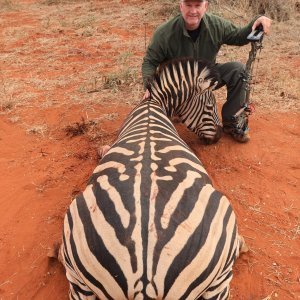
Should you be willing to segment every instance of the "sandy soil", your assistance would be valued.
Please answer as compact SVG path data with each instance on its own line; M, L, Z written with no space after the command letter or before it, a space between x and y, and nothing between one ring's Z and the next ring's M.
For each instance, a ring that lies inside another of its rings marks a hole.
M96 148L113 141L123 120L142 94L139 75L132 76L130 82L121 74L123 66L140 66L144 48L144 26L132 20L143 20L139 14L141 1L113 1L113 7L108 5L112 1L79 1L61 5L48 5L41 1L27 0L6 6L0 6L1 91L0 128L0 299L67 299L68 286L62 265L46 256L54 242L60 239L64 214L73 197L83 189L98 160ZM261 100L250 120L251 128L251 141L247 144L237 144L225 135L216 145L207 146L201 145L195 135L185 129L183 125L176 125L180 134L202 161L216 188L228 196L237 214L239 229L250 248L249 252L240 258L234 268L234 278L231 285L231 299L243 300L300 299L300 219L299 215L300 141L299 137L300 127L298 104L292 104L291 99L300 102L297 93L291 89L286 90L283 80L279 91L277 86L268 87L270 99ZM292 88L294 79L299 82L299 55L291 48L286 53L285 67L290 70ZM146 36L150 37L157 15L147 26ZM147 4L144 16L151 11L151 4ZM276 78L278 70L270 70L274 72L270 75ZM258 88L257 95L264 95L263 90ZM278 45L280 56L285 52ZM274 106L265 104L272 99ZM119 79L115 80L112 74L118 74Z

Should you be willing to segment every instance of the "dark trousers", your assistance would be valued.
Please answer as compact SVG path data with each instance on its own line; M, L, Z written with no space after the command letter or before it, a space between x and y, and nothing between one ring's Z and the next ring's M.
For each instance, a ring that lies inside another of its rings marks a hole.
M227 62L229 63L217 64L216 63L216 67L220 74L221 79L216 88L217 89L223 87L225 84L227 88L227 100L224 104L222 108L222 117L223 123L227 121L231 121L233 116L243 105L245 100L246 94L243 81L245 69L244 65L238 62Z

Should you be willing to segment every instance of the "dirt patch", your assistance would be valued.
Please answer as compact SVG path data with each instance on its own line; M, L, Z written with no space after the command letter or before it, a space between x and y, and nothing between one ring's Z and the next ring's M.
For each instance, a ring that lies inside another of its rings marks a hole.
M251 117L251 142L246 145L238 145L225 135L217 145L207 146L201 146L195 137L183 128L181 134L186 132L185 139L201 160L213 180L215 187L227 195L231 202L237 215L239 230L244 237L250 249L249 253L240 258L234 268L234 278L231 286L232 299L263 299L270 294L270 299L296 299L300 298L299 275L300 267L298 262L299 258L299 190L300 161L298 151L300 145L299 134L300 125L299 114L293 113L287 114L275 113L257 114Z
M165 19L153 12L161 10L161 5L154 1L113 1L73 1L38 1L30 0L13 3L0 9L0 47L1 53L0 86L0 204L1 208L0 229L0 299L67 299L68 284L62 267L56 262L48 259L47 252L54 242L60 239L64 214L74 195L85 188L86 183L98 161L97 150L99 146L112 143L125 117L142 95L140 68L145 46L155 26ZM250 248L249 253L240 258L234 268L234 277L231 287L231 299L243 300L300 299L300 268L299 264L300 248L299 186L300 170L299 150L300 146L299 89L299 50L293 36L294 20L289 23L273 23L274 35L267 39L262 55L255 92L256 111L250 118L251 142L245 145L235 143L225 135L216 145L203 146L193 134L180 125L176 125L179 133L202 161L216 188L228 196L236 212L239 228ZM240 50L225 48L220 52L220 60L233 58L245 61L249 49L245 47ZM224 90L217 93L220 104L224 99Z

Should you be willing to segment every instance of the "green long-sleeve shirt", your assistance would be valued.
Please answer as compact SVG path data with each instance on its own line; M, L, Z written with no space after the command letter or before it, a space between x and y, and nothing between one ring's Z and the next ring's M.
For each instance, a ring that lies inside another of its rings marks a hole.
M158 27L153 36L145 55L142 66L142 74L145 87L146 85L147 78L151 77L155 72L156 69L161 63L174 58L185 57L192 57L195 59L202 59L215 62L218 51L223 44L241 46L248 43L247 36L251 31L251 28L256 18L244 27L238 27L226 20L217 16L207 13L206 13L202 19L200 25L200 32L197 39L194 43L186 29L184 24L184 20L181 14L177 16Z

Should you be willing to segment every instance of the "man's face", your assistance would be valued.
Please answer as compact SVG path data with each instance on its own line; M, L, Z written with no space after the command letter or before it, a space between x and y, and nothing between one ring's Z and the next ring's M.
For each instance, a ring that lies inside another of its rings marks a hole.
M199 25L202 18L206 12L208 7L208 2L206 1L201 1L203 2L197 1L189 1L185 2L181 2L180 5L180 10L185 21L186 28L189 30L193 30L198 28Z

